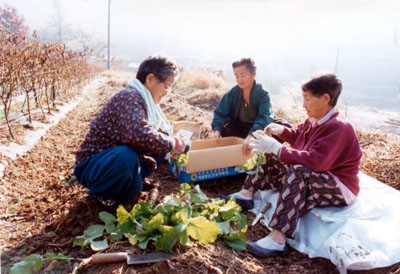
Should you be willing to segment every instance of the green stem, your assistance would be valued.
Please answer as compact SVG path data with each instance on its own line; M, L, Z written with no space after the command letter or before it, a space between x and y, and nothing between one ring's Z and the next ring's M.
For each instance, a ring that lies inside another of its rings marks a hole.
M259 178L259 175L258 175L260 167L260 159L261 159L260 155L258 155L256 167L256 177Z
M57 260L77 260L82 261L85 259L83 258L43 258L43 261L52 260L50 261Z

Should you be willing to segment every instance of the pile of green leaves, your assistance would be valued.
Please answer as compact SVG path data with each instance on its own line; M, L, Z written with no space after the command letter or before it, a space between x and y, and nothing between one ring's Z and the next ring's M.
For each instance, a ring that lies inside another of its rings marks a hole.
M261 178L260 173L264 173L264 170L262 166L266 164L266 158L264 154L262 153L256 153L258 154L254 154L252 158L248 159L246 162L241 168L242 169L246 170L246 173L251 175L255 174L257 178Z
M247 232L246 215L240 213L241 207L232 199L226 202L220 198L214 199L208 198L200 189L198 185L192 189L189 184L185 183L180 186L179 193L174 197L167 198L164 203L153 205L152 201L139 203L129 212L121 205L117 208L117 218L106 212L101 212L100 217L106 225L95 225L88 228L83 235L76 238L73 244L83 246L90 245L95 250L100 250L107 247L107 239L99 240L105 231L109 234L112 241L120 240L126 238L133 245L137 245L141 248L154 247L158 251L171 251L177 243L190 247L196 240L204 244L213 243L219 236L229 246L238 251L246 250L246 239L242 233Z

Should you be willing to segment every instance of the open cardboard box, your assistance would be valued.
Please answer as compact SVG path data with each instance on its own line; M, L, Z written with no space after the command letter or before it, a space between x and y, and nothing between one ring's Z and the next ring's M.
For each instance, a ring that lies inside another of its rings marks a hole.
M178 167L175 161L169 155L169 167L172 174L178 177L178 179L184 182L192 182L227 176L242 173L245 171L239 168L251 157L243 154L242 149L243 139L236 137L224 137L226 138L196 140L192 141L187 164L185 167Z
M170 123L173 128L173 133L176 134L180 129L186 130L192 132L192 135L191 140L195 140L200 139L201 128L203 124L203 122L183 121L178 121L181 117L177 115L167 114L165 114L165 115L167 119Z

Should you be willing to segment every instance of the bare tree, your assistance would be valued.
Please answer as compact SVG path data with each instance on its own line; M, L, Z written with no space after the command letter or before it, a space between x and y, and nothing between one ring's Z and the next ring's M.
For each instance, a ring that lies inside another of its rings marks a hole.
M53 14L47 21L47 26L43 29L38 31L38 35L41 41L49 43L53 43L66 44L73 39L73 29L71 25L65 21L60 5L58 0L53 0Z
M29 29L24 23L24 19L20 16L18 12L15 8L10 6L6 4L4 7L0 7L0 26L1 26L6 30L12 32L10 33L18 34L22 34L26 35Z
M79 27L75 29L74 34L74 38L73 45L70 45L70 47L81 52L83 52L88 56L97 56L103 52L107 47L106 41L105 41L101 39L97 36L96 35L95 31L86 31L84 30L80 27Z

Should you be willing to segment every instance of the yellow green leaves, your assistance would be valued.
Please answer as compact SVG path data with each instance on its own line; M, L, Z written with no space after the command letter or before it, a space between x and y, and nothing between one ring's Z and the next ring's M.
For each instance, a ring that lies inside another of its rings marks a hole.
M223 237L225 243L237 250L243 250L246 246L246 241L241 233L245 232L247 228L246 221L246 215L240 213L241 207L232 200L226 202L220 199L210 199L201 191L198 185L192 189L189 184L184 183L180 185L179 193L170 197L161 204L155 205L152 202L136 204L129 213L121 204L117 210L117 218L110 214L105 212L100 212L100 218L105 224L104 226L98 225L91 229L82 236L77 237L75 241L80 242L84 247L102 235L104 230L111 235L111 240L120 240L124 237L127 238L132 245L137 245L143 249L153 246L157 251L171 251L177 243L188 247L192 246L194 241L198 241L204 244L208 244L213 242L219 237ZM92 233L94 228L97 233ZM93 247L98 248L95 244Z
M192 218L188 220L187 232L190 237L204 244L206 244L214 242L217 238L217 237L220 232L220 230L216 222L210 221L209 221L204 217L195 217L197 218Z
M161 238L156 242L156 250L159 251L171 251L174 246L178 240L180 235L178 234L181 234L177 231L176 227L167 227L169 228L165 228Z
M130 219L130 215L122 205L119 205L117 209L117 218L119 223L122 224L126 222Z
M219 207L219 211L223 220L227 220L230 219L235 216L237 212L239 212L241 208L240 207L233 199L231 199L223 206Z
M173 153L171 157L176 163L177 167L182 168L186 166L188 162L189 157L189 153Z
M260 153L253 155L253 157L247 160L245 164L241 166L241 169L247 170L247 174L253 175L254 174L258 177L256 178L260 178L260 173L264 173L263 165L267 164L266 163L266 158L264 154L263 153Z
M146 228L146 232L150 232L155 230L160 229L161 226L164 222L164 218L162 214L160 213L159 213L153 217L149 222L147 227Z

